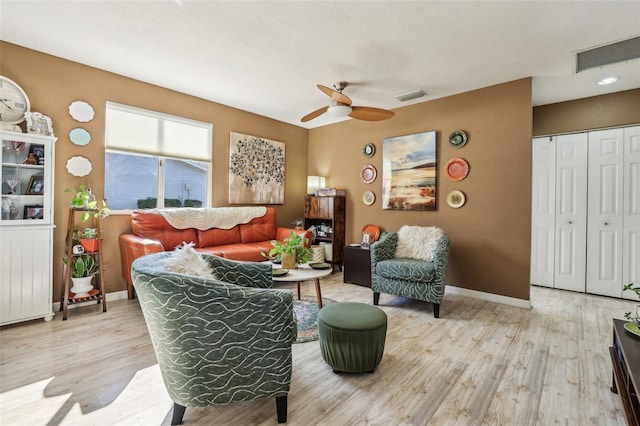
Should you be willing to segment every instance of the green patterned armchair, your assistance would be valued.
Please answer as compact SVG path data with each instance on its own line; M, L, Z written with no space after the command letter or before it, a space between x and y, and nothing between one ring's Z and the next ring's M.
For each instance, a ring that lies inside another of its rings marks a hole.
M444 295L445 285L444 280L448 262L449 245L450 239L444 232L433 243L433 261L403 257L396 257L397 253L399 233L393 232L373 244L370 249L371 263L371 281L373 293L373 302L375 306L379 304L380 293L384 293L426 301L433 303L434 317L439 319L439 308Z
M263 398L276 397L278 423L287 422L287 399L292 371L292 344L295 340L297 331L293 310L293 299L291 291L272 289L272 272L270 264L234 261L207 255L202 255L212 268L216 279L181 274L167 271L162 261L172 253L164 252L140 257L132 263L132 279L151 338L167 391L174 402L172 424L181 424L186 407L200 407Z

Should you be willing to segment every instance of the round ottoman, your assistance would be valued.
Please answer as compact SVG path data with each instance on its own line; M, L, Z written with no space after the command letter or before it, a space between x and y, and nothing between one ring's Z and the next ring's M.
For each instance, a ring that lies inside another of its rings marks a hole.
M379 308L368 304L352 302L344 302L327 305L318 312L318 331L321 354L326 363L333 368L334 373L345 372L351 373L372 372L380 362L384 352L387 324L387 315Z

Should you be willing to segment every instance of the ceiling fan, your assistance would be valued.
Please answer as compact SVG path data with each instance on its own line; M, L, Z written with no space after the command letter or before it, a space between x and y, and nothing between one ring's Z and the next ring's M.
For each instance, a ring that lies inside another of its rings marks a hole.
M318 84L317 87L332 99L329 105L316 110L304 116L301 120L303 123L309 121L325 113L335 117L344 117L348 116L355 119L370 121L379 121L391 118L396 114L391 111L377 108L360 106L352 106L352 100L341 92L348 86L347 82L341 81L334 84L334 89Z

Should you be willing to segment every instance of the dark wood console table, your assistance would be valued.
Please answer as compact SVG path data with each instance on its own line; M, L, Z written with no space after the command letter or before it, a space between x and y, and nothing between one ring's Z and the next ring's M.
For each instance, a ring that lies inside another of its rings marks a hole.
M625 320L613 319L613 346L609 348L613 366L613 378L611 391L620 394L627 421L630 426L640 426L640 405L638 392L640 391L640 339L624 329Z

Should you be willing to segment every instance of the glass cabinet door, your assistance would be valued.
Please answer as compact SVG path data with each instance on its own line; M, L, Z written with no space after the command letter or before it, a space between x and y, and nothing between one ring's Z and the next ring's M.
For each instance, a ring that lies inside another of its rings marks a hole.
M10 132L1 132L2 137L0 157L1 183L1 207L0 224L51 224L51 217L52 165L50 164L53 157L53 144L54 138Z

